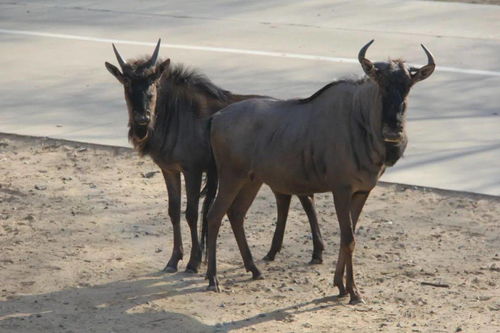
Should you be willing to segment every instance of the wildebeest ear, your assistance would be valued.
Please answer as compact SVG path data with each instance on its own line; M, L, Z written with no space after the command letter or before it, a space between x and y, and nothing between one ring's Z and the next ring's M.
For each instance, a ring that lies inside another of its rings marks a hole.
M371 61L365 58L360 61L360 62L363 69L365 73L369 76L374 79L376 79L377 68L374 65Z
M417 71L411 74L411 75L413 83L415 83L419 81L421 81L428 78L433 72L435 68L435 66L434 64L430 64L422 67L421 68L416 70Z
M123 75L117 67L107 62L105 62L105 65L107 69L120 83L124 84L125 81Z
M160 64L156 66L155 74L156 78L160 78L162 75L166 70L169 67L170 63L170 59L167 59Z

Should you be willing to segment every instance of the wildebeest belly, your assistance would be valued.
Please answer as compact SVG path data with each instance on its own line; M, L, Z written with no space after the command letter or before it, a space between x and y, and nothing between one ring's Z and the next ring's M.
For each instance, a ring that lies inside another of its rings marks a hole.
M316 193L330 192L332 189L324 183L312 182L305 182L301 179L290 177L277 175L273 176L274 175L262 175L256 176L255 179L261 181L271 187L274 191L285 194L306 195Z
M314 159L306 153L301 152L295 153L291 150L277 152L270 149L262 154L256 154L250 164L249 176L265 183L275 190L281 193L294 194L309 194L314 193L327 192L332 190L332 185L328 176L329 172L329 168L321 158Z

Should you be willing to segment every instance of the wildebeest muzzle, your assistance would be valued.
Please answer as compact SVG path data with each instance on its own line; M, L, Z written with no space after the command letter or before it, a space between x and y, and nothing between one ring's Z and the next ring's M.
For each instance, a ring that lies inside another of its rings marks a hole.
M402 128L398 127L396 128L392 128L386 125L384 125L382 133L384 141L386 142L397 143L401 141L403 137L403 132Z
M144 112L146 113L135 113L134 116L134 122L138 125L143 126L148 125L151 119L151 112L149 111Z

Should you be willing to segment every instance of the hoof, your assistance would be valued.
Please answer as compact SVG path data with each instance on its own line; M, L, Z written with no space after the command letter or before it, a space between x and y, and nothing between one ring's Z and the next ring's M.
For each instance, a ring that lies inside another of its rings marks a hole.
M349 305L365 304L365 301L359 296L355 297L351 297L350 302L349 300Z
M212 292L220 293L221 291L218 285L214 285L210 286L210 284L207 288L207 291L214 291Z
M196 262L198 263L188 263L185 270L186 273L198 273L200 265L200 262Z
M275 258L276 257L268 254L262 258L264 259L262 260L267 261L274 261Z
M260 272L253 272L252 275L252 279L255 280L263 280L264 278Z
M163 272L169 273L173 273L177 272L177 268L175 267L170 266L166 266L163 270Z
M343 284L334 282L334 287L337 287L339 290L338 298L342 298L346 296L350 294L346 291L346 290Z
M320 258L312 258L310 262L308 263L311 265L316 265L324 263L322 262L324 261Z

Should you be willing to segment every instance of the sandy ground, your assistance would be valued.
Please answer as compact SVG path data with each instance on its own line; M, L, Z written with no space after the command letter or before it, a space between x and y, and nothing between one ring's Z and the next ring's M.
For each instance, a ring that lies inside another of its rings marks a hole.
M332 286L333 271L339 244L338 226L330 195L318 195L317 205L326 248L323 265L307 265L313 249L305 217L297 200L293 201L283 250L271 264L261 260L270 245L275 219L275 203L269 190L264 187L251 209L246 224L249 241L265 280L252 281L242 267L241 259L227 221L223 223L219 244L219 270L223 293L205 292L204 274L161 273L171 251L171 226L166 212L167 200L162 178L158 173L148 179L144 175L157 169L149 159L141 159L128 149L103 147L52 140L0 135L0 332L352 332L500 332L500 233L499 228L500 198L425 189L407 186L382 184L374 190L361 217L355 256L355 276L367 304L350 306L347 299L336 299L337 290ZM185 257L189 252L187 224L183 222ZM443 287L428 286L421 282L438 283Z

